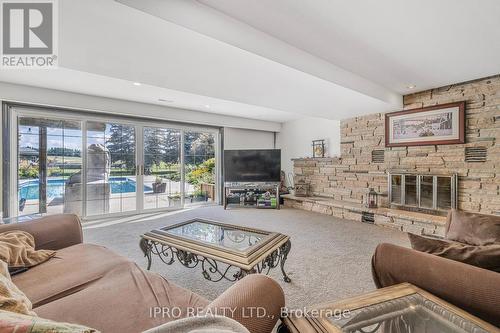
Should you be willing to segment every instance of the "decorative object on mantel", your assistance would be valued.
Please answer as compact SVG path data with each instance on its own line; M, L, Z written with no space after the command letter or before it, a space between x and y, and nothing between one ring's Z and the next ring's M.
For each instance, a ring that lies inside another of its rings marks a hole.
M388 113L385 116L385 147L410 146L435 145L448 144L460 144L465 142L465 102L450 103L422 108Z
M288 175L288 180L286 181L288 185L287 188L288 192L293 195L295 195L294 177L293 173L290 172Z
M289 188L286 184L287 180L286 179L286 175L285 171L281 170L280 173L280 190L279 188L280 194L288 194L290 189Z
M309 192L309 184L303 183L296 183L295 186L295 196L300 197L307 197Z
M377 208L378 206L378 193L373 189L375 188L370 188L368 193L367 196L366 206L369 208Z
M325 140L323 139L319 140L314 140L312 141L313 153L313 158L315 158L319 157L324 158L325 156Z

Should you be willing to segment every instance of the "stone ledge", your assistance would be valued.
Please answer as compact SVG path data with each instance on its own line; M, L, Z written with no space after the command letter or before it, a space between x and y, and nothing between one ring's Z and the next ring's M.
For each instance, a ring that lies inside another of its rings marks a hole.
M310 157L305 157L303 158L293 158L290 160L295 161L324 161L322 162L328 161L339 160L342 158L338 157L314 157L316 158Z
M367 208L362 204L344 201L336 200L326 197L297 197L290 194L281 196L285 199L285 206L308 210L351 220L360 221L363 213L374 213L375 223L377 225L394 228L402 231L420 234L429 234L437 236L444 236L444 229L446 222L446 217L410 211L387 208L377 208L373 209Z

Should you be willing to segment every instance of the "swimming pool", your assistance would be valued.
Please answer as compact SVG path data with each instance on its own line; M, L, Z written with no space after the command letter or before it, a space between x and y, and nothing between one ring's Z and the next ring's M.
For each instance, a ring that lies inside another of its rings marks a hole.
M110 177L109 182L111 189L111 193L114 194L127 193L136 192L136 182L132 179L124 177ZM39 179L32 179L34 180L29 180L20 184L18 192L19 199L36 200L39 198ZM65 179L49 179L47 185L47 199L53 199L59 197L64 197L64 191ZM144 191L147 192L152 191L152 188L148 186L144 186Z

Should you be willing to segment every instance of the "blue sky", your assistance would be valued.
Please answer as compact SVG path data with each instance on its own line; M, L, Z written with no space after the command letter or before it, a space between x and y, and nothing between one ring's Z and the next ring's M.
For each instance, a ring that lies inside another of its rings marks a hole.
M62 136L54 136L48 135L47 138L48 149L55 147L63 147L71 149L76 149L81 150L82 142L82 137L64 137L64 141ZM20 134L19 143L19 147L30 147L38 149L39 143L39 136L30 134Z

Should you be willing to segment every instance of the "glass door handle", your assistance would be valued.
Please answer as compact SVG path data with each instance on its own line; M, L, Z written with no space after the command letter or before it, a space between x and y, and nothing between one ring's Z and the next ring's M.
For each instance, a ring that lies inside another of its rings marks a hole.
M144 165L137 165L136 168L136 176L143 175L145 175L145 169Z

